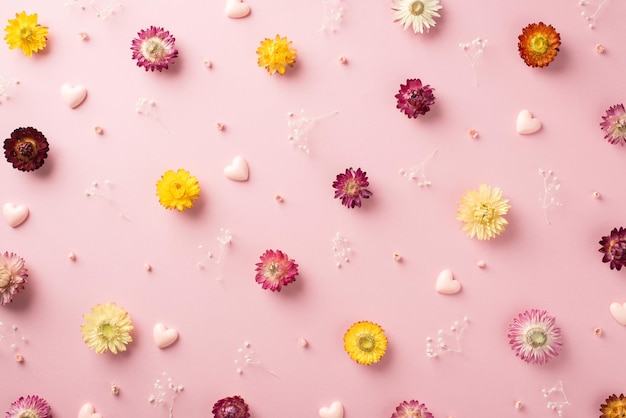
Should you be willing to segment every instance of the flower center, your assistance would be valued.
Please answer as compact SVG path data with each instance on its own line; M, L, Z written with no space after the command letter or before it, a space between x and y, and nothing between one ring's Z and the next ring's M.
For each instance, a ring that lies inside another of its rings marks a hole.
M615 124L615 129L616 129L621 133L623 134L626 133L626 116L623 116L619 118Z
M374 350L375 346L375 341L372 335L368 334L362 334L358 336L358 338L357 345L361 351L368 352L370 352Z
M282 271L280 263L272 262L267 266L266 273L266 277L271 280L274 281L278 281L282 276Z
M230 405L226 407L221 411L224 418L238 418L239 416L239 411L237 407L233 405Z
M162 39L158 37L153 37L148 39L142 44L141 51L144 57L152 62L155 62L163 60L167 54L167 50L165 45Z
M351 196L355 196L359 194L360 190L360 183L357 179L353 178L347 180L345 185L344 188L345 193Z
M474 221L478 223L485 224L492 222L495 214L495 210L489 203L485 202L481 202L478 208L474 212Z
M418 0L419 1L414 1L410 6L410 13L415 16L420 16L424 12L425 6L423 2Z
M174 198L179 199L184 196L186 190L180 182L175 182L170 186L170 191L174 197Z
M100 335L104 337L105 339L110 340L116 335L116 330L114 326L113 326L109 323L104 323L100 325Z
M36 143L33 139L29 138L25 138L19 142L15 145L15 150L19 159L23 161L28 161L32 159L37 152L37 147Z
M20 28L19 35L22 40L27 42L31 42L33 33L32 28L24 26Z
M541 328L531 328L526 334L526 342L533 348L538 348L542 347L546 344L547 340L547 335L545 331Z
M542 55L546 53L550 47L550 43L548 37L544 34L536 34L531 38L529 43L530 49L534 54L538 55Z
M12 277L8 270L2 269L0 271L0 293L1 293L6 290L6 289L9 285L11 283L11 279Z
M18 413L18 415L16 415L16 418L39 418L39 415L34 411L30 409L26 410L23 410Z

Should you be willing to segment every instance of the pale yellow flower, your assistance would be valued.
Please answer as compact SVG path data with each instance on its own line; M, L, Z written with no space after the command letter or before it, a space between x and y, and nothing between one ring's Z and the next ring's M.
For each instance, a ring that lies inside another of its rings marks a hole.
M503 217L511 207L508 203L508 199L502 198L502 192L499 188L481 184L478 191L472 190L468 190L462 198L457 210L457 220L465 222L462 228L470 238L475 236L480 240L488 240L502 233L509 222Z
M85 322L81 327L81 331L83 335L83 339L87 344L90 349L94 349L98 354L110 351L114 354L125 351L127 344L133 341L131 332L134 328L127 312L122 308L113 303L107 303L93 306L90 313L83 315Z

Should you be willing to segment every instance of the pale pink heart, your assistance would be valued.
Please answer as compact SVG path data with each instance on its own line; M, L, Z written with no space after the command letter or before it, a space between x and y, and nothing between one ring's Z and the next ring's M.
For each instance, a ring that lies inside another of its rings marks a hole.
M178 330L171 328L167 328L163 323L157 323L153 329L153 337L154 341L159 348L164 348L169 346L175 342L178 338Z
M461 283L454 279L453 273L448 269L442 271L439 275L437 279L436 286L436 292L443 294L455 294L461 290Z
M102 415L95 413L95 408L92 404L88 403L85 403L81 408L78 415L78 418L102 418Z
M626 303L623 303L623 304L615 302L610 305L610 310L611 314L616 321L620 324L624 326L626 326Z
M516 126L517 132L524 135L529 134L536 132L540 129L542 125L540 120L533 117L529 110L525 110L520 111L517 117Z
M29 214L29 210L26 206L20 205L16 205L10 202L9 202L4 205L3 210L3 215L6 221L10 226L15 228L23 223L27 218Z
M237 156L233 160L232 164L224 168L224 173L226 177L232 180L239 181L244 181L248 180L249 174L248 166L246 161L242 157Z
M241 18L245 17L250 14L251 9L249 5L242 0L227 0L226 7L226 16L234 19Z
M342 404L338 401L333 401L329 407L323 407L319 410L319 414L320 418L343 418L343 408Z
M78 107L85 99L87 95L87 90L85 87L78 85L75 86L67 84L64 84L61 88L61 95L64 102L72 108Z

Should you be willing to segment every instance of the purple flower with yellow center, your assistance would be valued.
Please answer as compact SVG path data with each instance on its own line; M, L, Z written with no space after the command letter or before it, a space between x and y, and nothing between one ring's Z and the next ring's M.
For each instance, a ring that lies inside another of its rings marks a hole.
M6 412L6 418L51 418L51 412L50 407L46 400L35 395L25 397L21 397L11 404L9 411Z
M25 267L25 260L13 253L4 252L6 253L0 255L0 305L6 305L13 301L11 300L15 294L24 289L24 285L28 276L28 271Z
M555 324L556 319L544 310L532 309L519 314L509 325L508 337L510 346L517 356L528 363L541 364L547 363L551 358L558 355L562 346L561 335L561 329Z
M279 250L268 250L260 257L261 262L256 264L256 274L255 279L257 283L262 284L262 288L280 292L282 286L286 286L290 283L295 281L295 278L298 273L298 266L293 259L289 259L288 255Z
M47 140L43 134L35 128L29 127L21 127L16 129L11 133L10 138L5 139L4 144L5 158L11 163L13 167L21 171L27 172L36 170L42 166L49 150L49 146Z
M360 167L356 171L351 168L349 168L345 170L345 173L339 173L332 185L335 190L334 198L340 198L343 205L349 208L360 207L361 205L361 199L366 199L374 194L365 188L369 186L368 178L365 171L362 171Z
M399 93L394 96L397 100L397 105L396 107L406 114L410 118L416 118L420 115L424 115L429 111L431 106L435 103L435 97L433 93L434 89L429 86L431 85L423 85L421 79L407 79L406 86L401 83Z
M146 71L150 70L152 71L157 70L161 72L164 69L168 69L169 65L174 63L174 58L178 57L178 52L175 46L175 38L167 31L161 27L150 26L148 29L141 30L138 34L138 38L133 39L131 47L133 59L137 60L137 66L144 67Z
M623 104L618 104L613 106L612 106L606 111L606 115L602 116L603 122L600 123L601 128L605 133L604 138L610 143L624 145L626 144L626 111Z
M244 399L239 396L234 396L221 399L216 402L213 407L212 412L214 414L214 418L248 418L250 417L248 405L245 403Z
M614 228L608 236L603 236L599 243L601 247L598 251L604 253L602 261L605 263L609 262L611 270L615 269L619 271L626 263L626 229L622 227L618 228Z
M416 400L411 400L409 401L404 401L397 406L396 411L392 414L391 418L433 418L433 416L427 409L425 405Z

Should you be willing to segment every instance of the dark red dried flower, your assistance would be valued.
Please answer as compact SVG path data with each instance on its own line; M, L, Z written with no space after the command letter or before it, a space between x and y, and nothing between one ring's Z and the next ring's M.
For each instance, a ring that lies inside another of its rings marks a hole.
M10 138L5 139L4 143L5 157L15 168L21 171L34 171L42 166L49 150L48 142L43 134L35 128L29 127L24 128L22 127L14 130L11 134Z
M611 231L609 236L603 236L599 242L602 247L598 250L604 254L602 261L605 263L610 262L610 269L615 269L619 271L626 263L626 229L620 227L619 229L615 228Z
M214 418L248 418L250 417L248 405L245 403L244 399L239 396L234 396L221 399L216 402L213 407L212 412L214 414Z

